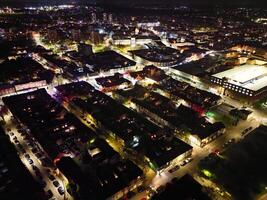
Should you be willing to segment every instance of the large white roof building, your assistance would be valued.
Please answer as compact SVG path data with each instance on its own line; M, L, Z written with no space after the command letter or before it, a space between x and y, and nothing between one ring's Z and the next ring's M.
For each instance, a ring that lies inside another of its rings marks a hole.
M211 80L212 82L220 85L226 88L248 96L255 96L263 92L267 89L267 68L266 66L254 65L243 65L241 66L235 67L231 69L212 75Z

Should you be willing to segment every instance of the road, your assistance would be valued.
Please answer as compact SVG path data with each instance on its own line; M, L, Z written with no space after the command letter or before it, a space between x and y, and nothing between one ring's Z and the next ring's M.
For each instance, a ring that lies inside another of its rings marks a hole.
M4 129L7 135L10 137L10 141L13 143L17 150L19 154L19 156L21 160L32 175L39 183L40 179L41 178L46 184L47 185L43 188L46 193L50 189L53 194L53 198L50 199L63 200L72 200L72 198L67 191L66 191L64 195L60 195L57 189L57 188L61 186L63 189L67 183L67 179L61 174L57 174L55 170L54 171L55 168L44 167L39 161L37 156L32 151L30 147L30 145L26 144L25 140L17 128L17 126L20 124L15 121L10 112L8 112L8 114L4 116L6 123ZM42 149L41 145L35 140L33 136L28 133L24 133L30 136L31 140L30 141L34 143L38 148L38 151L45 155L46 154ZM52 174L58 182L59 186L57 187L54 186L52 181L48 178L48 174ZM33 165L37 167L39 172L40 170L41 177L38 177L36 173L33 169ZM30 164L28 160L24 155L28 154L33 162L33 164ZM25 151L25 153L23 153L21 149L17 147L20 143ZM15 144L15 137L16 137L19 143ZM14 134L13 136L10 134Z
M213 183L199 178L196 171L199 161L207 156L215 150L219 150L219 151L223 150L223 145L228 141L233 138L237 141L242 140L241 133L242 131L250 126L254 128L258 127L261 121L260 119L265 116L260 114L258 111L251 107L249 107L253 112L249 120L241 120L237 126L228 127L226 130L225 134L224 134L205 146L204 148L199 147L195 145L193 147L193 151L192 155L193 161L182 167L174 173L170 173L166 171L158 175L153 175L152 179L150 174L146 176L148 180L146 186L149 187L157 188L165 184L175 177L179 178L188 173L197 179L201 184L214 189L217 188L218 189L219 187ZM224 101L229 104L234 106L240 108L245 105L237 101L228 97L223 97ZM148 193L144 191L145 192L138 193L131 199L135 200L139 200L144 198L148 198ZM227 198L225 196L221 196L220 189L215 192L216 199L222 199L226 200ZM90 79L91 80L87 80L90 84L94 84L94 80ZM131 80L127 75L126 76L127 79ZM115 144L111 146L116 146Z
M226 133L207 145L203 148L197 147L199 146L194 146L192 157L193 157L193 161L182 167L174 173L164 172L162 174L154 176L147 185L152 187L157 188L161 185L164 185L168 182L175 177L181 177L187 173L188 173L195 177L196 175L196 168L199 161L205 157L210 153L216 149L221 150L224 143L229 140L233 138L237 140L241 139L241 131L250 126L253 126L253 129L257 127L261 121L261 119L265 116L253 108L249 107L253 112L252 117L250 121L242 121L235 127L227 128ZM25 143L23 139L16 129L16 125L11 123L9 118L6 128L10 128L15 135L23 146L28 154L29 154L35 165L39 168L43 178L43 179L48 185L44 188L46 192L49 188L53 193L56 199L64 199L64 197L60 196L58 192L52 183L47 177L47 173L46 168L39 164L37 157L31 151ZM244 105L235 100L228 97L223 97L226 103L233 105L240 108ZM35 174L31 166L28 161L25 157L21 156L23 162L35 178L37 179ZM147 194L144 190L144 192L139 193L131 199L137 200L138 199L147 198ZM76 113L74 113L82 122L90 126L91 129L95 129L89 124L84 119ZM84 79L91 84L95 83L94 79L98 76L91 78ZM48 86L48 90L51 95L53 86ZM108 73L99 75L100 76L113 75ZM62 179L61 181L57 176L57 180L62 184ZM71 199L70 195L65 199ZM69 82L67 79L65 82ZM205 184L203 181L201 184Z
M187 173L191 174L194 177L203 185L210 187L217 187L213 183L200 179L197 175L197 171L196 171L199 161L215 150L221 151L223 144L233 138L237 141L242 139L241 132L252 125L253 129L257 127L262 121L267 120L266 115L255 109L251 105L246 105L249 109L253 111L252 115L250 119L246 121L240 121L237 126L229 127L226 130L225 134L224 134L202 148L197 146L193 146L192 161L173 173L166 171L160 174L155 175L152 173L148 175L147 174L148 180L145 186L150 187L157 188L162 185L164 185L168 182L175 177L181 177ZM20 144L22 145L26 152L26 154L29 154L34 163L35 166L38 167L44 180L47 184L44 190L46 191L50 189L54 195L54 197L58 200L64 199L64 196L59 195L58 191L50 180L48 179L47 168L42 166L39 162L35 154L31 151L29 147L25 142L23 138L16 128L17 124L11 121L11 114L9 113L5 118L7 122L5 129L7 134L12 138L16 136ZM35 179L38 180L34 171L32 167L27 160L24 155L17 146L12 139L12 141L20 153L20 157L22 161L29 170ZM232 105L238 108L245 106L242 103L235 99L226 96L222 96L225 103ZM101 73L96 76L83 79L96 87L95 78L103 76L110 76L114 74L108 72L106 73ZM74 113L81 121L95 131L95 127L92 127L92 122L85 121L79 113ZM146 191L139 193L132 198L134 200L139 200L143 198L147 198L147 194ZM188 82L193 86L208 91L209 87L205 84L197 83L194 86L192 82ZM47 90L51 95L53 92L53 86L60 83L54 82L53 84L49 85ZM65 180L61 178L62 174L59 176L55 176L61 186L66 184L62 184ZM65 199L73 199L66 191L66 195ZM67 83L71 81L63 78L62 83ZM141 70L144 66L138 64L138 69ZM10 136L10 132L14 132L14 136ZM124 56L129 57L129 55L123 54ZM218 194L218 200L221 194ZM47 65L46 63L42 63L43 65ZM11 129L11 131L7 131L7 129ZM128 76L129 80L132 79ZM186 81L183 78L182 81ZM48 68L50 66L45 66ZM37 61L41 62L40 60Z
M260 196L257 200L267 200L267 194L263 194L265 195Z
M152 180L149 185L154 188L158 188L162 185L164 185L175 177L180 178L188 173L194 177L198 182L207 187L213 188L215 192L215 188L220 188L213 183L207 181L209 180L202 179L198 176L197 171L197 166L200 160L204 158L208 155L215 150L219 150L220 151L224 150L222 146L228 141L233 138L237 141L242 139L241 134L242 130L250 126L255 128L260 124L253 118L247 121L243 121L239 122L237 126L231 127L227 129L225 133L213 141L202 148L197 146L193 146L192 161L184 166L180 166L180 169L173 173L166 171L159 175L156 175ZM142 192L130 199L133 200L139 200L143 198L148 198L148 197L146 192ZM219 190L217 190L216 199L226 200L228 198L225 196L222 197Z

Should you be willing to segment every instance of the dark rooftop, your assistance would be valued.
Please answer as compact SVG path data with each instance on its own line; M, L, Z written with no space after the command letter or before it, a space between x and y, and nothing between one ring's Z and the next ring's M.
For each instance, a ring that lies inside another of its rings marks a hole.
M163 70L152 65L148 65L150 66L145 66L142 71L132 72L130 72L130 76L131 76L136 79L140 79L149 78L155 81L160 81L166 78L167 76Z
M168 140L171 136L171 134L167 132L145 118L129 109L123 106L113 99L97 90L91 90L87 97L82 99L78 98L74 99L73 102L74 104L83 110L86 111L99 121L108 129L115 133L118 137L124 140L126 146L137 151L144 155L148 157L151 161L156 163L157 167L160 167L181 154L191 149L192 147L177 139ZM82 85L79 83L72 83L77 86L75 90L79 90L78 88Z
M95 79L98 85L102 86L103 87L108 87L106 88L111 87L118 86L122 84L128 84L132 83L128 80L124 78L123 79L123 75L118 73L115 73L114 76L103 77L97 78Z
M179 51L176 50L168 47L163 47L165 48L155 48L145 49L130 51L133 55L137 56L152 62L172 62L173 64L178 63L178 58L179 60L180 55Z
M143 107L153 113L154 113L163 119L169 122L178 128L183 127L184 124L190 129L192 134L198 135L200 139L204 139L215 132L225 127L221 122L212 124L206 121L204 117L202 117L195 111L188 107L181 105L177 108L175 104L169 99L155 92L151 92L147 89L137 85L133 89L125 91L121 90L118 91L118 94L130 99L135 103ZM188 117L183 117L186 115Z
M79 192L84 199L88 198L97 200L100 199L105 199L116 193L126 187L134 180L143 175L142 171L134 164L131 161L122 159L117 152L114 151L104 140L100 139L91 140L88 148L89 156L87 163L90 167L90 171L88 168L82 168L76 163L71 159L67 157L63 157L58 164L60 170L62 170L65 175L73 180L77 185L78 183L80 189Z
M95 136L94 132L88 128L83 124L72 114L68 112L58 103L48 95L44 89L24 94L8 97L3 99L5 103L16 117L20 119L21 122L28 126L32 133L39 141L49 155L53 159L61 153L74 156L80 156L79 147L83 145L91 138Z
M114 51L105 51L103 52L95 53L94 55L90 57L85 57L87 58L82 61L86 64L92 66L92 70L95 72L105 71L108 70L122 68L134 66L136 63L133 61L121 55Z
M3 84L15 85L20 84L26 83L34 81L46 80L49 84L52 80L54 75L53 75L52 71L47 70L43 68L40 64L33 60L29 57L18 57L15 61L15 59L10 60L6 60L0 64L1 73L0 74L0 86Z
M180 179L174 178L169 184L168 182L164 191L152 197L152 200L161 200L174 199L174 196L176 199L183 200L210 200L210 198L202 191L203 189L201 185L196 181L190 175L186 174L181 178Z

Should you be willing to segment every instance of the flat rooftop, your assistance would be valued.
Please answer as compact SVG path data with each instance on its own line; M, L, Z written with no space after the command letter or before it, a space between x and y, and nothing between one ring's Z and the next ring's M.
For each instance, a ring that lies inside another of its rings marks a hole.
M210 199L207 194L204 193L202 188L203 188L198 182L194 180L194 178L187 174L180 178L181 179L174 178L171 182L167 184L164 191L152 197L152 200L160 200L173 199L173 197L177 197L177 199L182 200L210 200Z
M220 101L221 97L217 95L210 92L193 87L188 84L184 82L181 82L172 78L167 78L169 79L164 79L158 87L159 88L165 91L167 91L173 95L185 100L186 101L200 106L205 109L210 107L216 105L218 101Z
M122 84L130 84L132 83L128 80L124 78L123 79L123 75L118 73L116 73L112 76L109 76L97 78L95 79L98 85L101 85L103 87L111 87L118 86Z
M140 86L137 86L130 90L125 91L121 90L118 91L118 94L127 98L132 99L132 102L146 109L152 113L169 122L178 128L184 125L190 130L192 134L197 135L200 139L204 139L216 132L224 127L222 123L215 123L213 124L209 123L195 111L188 107L181 105L177 108L175 108L175 104L169 99L157 93L153 92L149 92L147 89Z
M96 53L91 57L87 57L83 59L83 62L92 66L92 70L95 72L97 72L101 70L105 70L116 69L121 68L134 66L136 63L133 61L114 51L106 51L102 52Z
M188 151L192 148L191 146L178 139L174 138L170 140L168 135L172 134L146 119L141 115L129 109L105 94L97 90L88 90L88 94L86 98L81 98L79 94L80 88L88 87L89 88L93 86L85 82L78 83L72 83L66 86L68 90L74 97L76 93L78 97L71 101L82 110L88 112L96 119L101 122L104 126L115 134L125 142L131 149L135 150L148 158L160 168L178 156ZM61 86L61 92L65 89ZM64 91L60 93L64 96Z
M90 199L94 200L99 199L106 199L114 194L130 185L130 183L143 175L142 170L129 160L122 159L119 154L112 149L104 140L100 139L96 139L89 143L88 148L90 164L86 164L90 166L89 169L79 165L74 160L69 157L62 158L58 165L60 170L62 170L65 175L79 185L80 189L79 193L80 193L83 198L81 199Z
M44 69L41 65L29 57L18 57L17 59L13 59L9 60L7 59L0 64L1 73L0 80L0 86L7 84L10 85L14 85L27 83L35 81L46 80L48 84L49 83L51 82L54 76L53 72L49 70Z
M267 67L263 66L255 65L243 65L238 67L237 67L212 75L215 77L220 79L227 78L229 83L245 88L249 89L250 90L257 91L267 86Z
M150 66L145 66L142 71L138 71L130 72L130 76L131 76L136 79L142 79L149 78L155 81L160 81L166 78L167 78L167 76L163 70L152 65L148 65Z
M16 116L24 124L29 128L34 136L40 143L48 154L52 159L56 158L60 153L62 153L74 156L80 156L79 146L86 143L86 142L95 137L95 133L81 122L72 114L68 112L57 102L47 93L45 89L41 89L33 92L3 98L3 100L15 117Z
M143 49L138 50L128 51L135 55L144 59L148 60L152 62L177 62L177 61L180 57L180 53L175 49L167 47L163 48Z

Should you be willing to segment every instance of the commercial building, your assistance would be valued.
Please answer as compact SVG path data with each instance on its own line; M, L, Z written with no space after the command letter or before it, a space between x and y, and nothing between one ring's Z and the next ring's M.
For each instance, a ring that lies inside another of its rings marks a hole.
M143 45L151 43L154 41L160 40L159 39L159 38L155 36L151 36L135 35L131 36L125 35L119 35L117 34L112 36L112 43L115 45L129 45L133 46L138 45Z
M96 73L105 72L115 73L118 72L123 72L128 70L135 69L135 65L137 64L133 61L129 59L114 51L105 51L103 52L95 53L94 56L88 57L81 59L82 64L83 63Z
M168 47L155 47L153 46L149 49L145 49L130 51L131 54L133 59L143 64L150 65L154 65L158 67L169 67L177 64L180 57L180 55L179 51L176 50Z
M41 57L45 66L47 64L50 68L50 66L55 69L59 69L60 73L62 73L62 75L68 78L74 79L78 79L86 77L89 74L94 73L90 69L81 65L77 62L70 61L64 58L62 58L54 54L50 55L51 54L42 54Z
M237 93L239 93L246 96L256 96L266 91L267 89L267 66L251 65L245 64L216 74L212 75L211 80L211 82L219 85L226 89L228 89Z
M143 183L143 174L142 170L129 160L122 159L119 154L112 149L104 140L100 139L94 139L89 141L88 148L88 155L86 159L86 165L90 167L90 169L85 169L80 166L72 159L68 157L63 157L57 164L59 168L66 176L70 181L71 183L76 185L76 188L79 187L79 191L73 191L73 196L78 196L84 199L89 198L93 200L104 199L114 200L122 198L127 197L127 193L133 190L139 186Z
M115 96L117 95L119 99L123 99L125 101L129 100L133 103L135 108L140 112L145 114L151 118L158 123L164 126L173 129L177 133L178 137L184 140L189 143L198 145L202 147L224 133L225 129L224 125L219 122L212 124L208 122L196 112L190 108L182 105L178 107L169 99L159 94L154 92L150 92L146 89L140 86L135 86L133 89L125 91L121 90L114 94Z
M90 35L90 39L93 44L96 45L100 44L102 42L102 38L98 31L91 31Z
M208 81L211 75L230 69L235 65L240 64L240 57L242 57L242 54L233 52L231 51L227 51L223 53L200 52L197 54L192 53L191 51L195 52L193 48L192 50L186 51L181 55L184 59L177 65L169 69L170 73L183 79L194 84L200 84L204 81Z
M142 71L131 72L129 73L130 77L137 81L142 85L152 85L153 90L167 97L176 102L181 102L186 105L197 111L201 114L206 110L214 106L222 103L222 98L219 96L210 92L196 88L185 82L182 82L172 78L170 76L166 75L165 71L159 68L152 65L144 67Z
M91 45L83 43L79 43L78 48L78 53L82 56L93 56L93 50Z
M190 84L183 82L178 81L172 78L168 78L163 80L162 80L160 84L156 87L159 89L163 91L170 98L175 101L179 101L182 99L186 105L190 107L201 114L206 110L216 105L218 105L222 103L222 98L219 96L210 92L193 87Z
M24 90L44 87L49 83L51 83L54 77L54 73L51 71L43 68L40 64L33 60L29 57L18 57L18 58L10 60L6 60L0 64L1 70L0 83L1 81L0 88L0 95L5 95Z
M124 196L130 191L142 184L142 171L138 167L128 160L122 159L119 154L112 149L104 140L98 138L95 132L82 123L72 114L66 110L42 89L37 91L15 96L5 98L4 101L10 110L17 119L30 129L31 132L41 145L45 151L54 162L50 164L55 165L59 167L70 183L73 183L76 187L80 187L80 191L76 195L81 195L85 198L90 191L90 198L101 199L117 199ZM68 169L69 165L63 165L61 159L69 161L66 163L76 167ZM77 176L78 171L81 175ZM72 172L68 170L74 170Z
M52 42L55 42L59 40L59 37L57 29L53 28L49 29L48 29L46 33L47 39Z
M81 147L85 146L87 141L94 137L94 132L81 123L74 115L68 112L58 103L43 89L36 91L19 95L3 98L4 102L16 118L22 123L29 128L34 136L39 142L52 160L56 159L61 154L67 155L73 157L77 156L81 156L79 151Z
M123 75L118 73L116 73L112 76L96 78L95 80L96 82L99 86L98 88L103 92L108 92L120 89L124 89L128 88L132 86L132 83L128 80L124 78L123 79Z
M71 34L72 38L71 36L72 40L79 42L81 39L81 30L77 28L73 29L70 30Z
M85 88L84 84L76 83L72 83L73 90L77 91L77 97L80 97L80 98L74 98L76 92L72 92L72 100L70 103L71 108L79 112L88 119L92 121L100 128L107 130L106 134L115 139L119 143L121 147L133 153L141 159L143 163L147 165L156 171L164 170L168 166L173 165L184 158L191 155L192 151L192 147L177 138L173 138L173 133L163 129L151 122L145 118L120 104L112 98L97 90L90 89L86 95L82 97L79 91L79 87ZM64 95L62 85L59 93ZM70 84L66 86L70 89Z
M158 82L166 78L167 78L167 76L163 70L159 68L152 65L148 65L143 68L143 70L139 71L130 72L130 76L138 81L140 80L147 79L145 78L152 80L156 82Z

